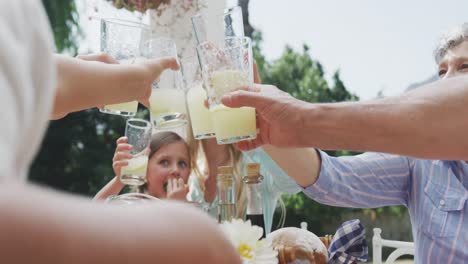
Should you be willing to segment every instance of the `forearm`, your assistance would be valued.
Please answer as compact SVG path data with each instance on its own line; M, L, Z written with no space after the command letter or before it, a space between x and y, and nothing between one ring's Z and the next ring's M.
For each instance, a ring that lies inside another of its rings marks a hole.
M93 200L103 200L107 198L112 195L118 195L125 185L118 179L118 176L116 176L99 191L95 196Z
M58 79L53 113L53 117L56 118L63 116L69 113L107 104L111 104L143 99L145 90L137 88L149 85L144 83L145 77L132 66L124 67L106 63L82 60L61 55L55 55L58 75Z
M122 208L91 203L87 200L20 186L0 186L0 210L2 214L0 221L0 244L2 248L2 260L6 263L81 263L111 263L115 264L132 262L144 264L157 262L166 263L202 263L203 259L207 259L208 263L219 263L222 254L228 252L229 263L237 263L234 253L209 218L195 210L182 205L168 202L141 206ZM216 256L213 247L219 249L220 256ZM184 254L180 254L180 249L184 249ZM190 226L187 221L183 219L190 219ZM193 230L193 225L198 227Z
M468 122L466 118L468 111L468 78L460 77L440 81L420 88L416 91L404 94L400 96L365 102L357 102L334 104L315 104L305 106L303 121L304 136L301 140L308 143L305 145L326 149L343 149L359 151L374 151L385 152L430 159L445 159L468 160L468 141L465 133L468 129Z
M320 170L320 159L315 149L311 148L280 148L269 145L264 145L263 149L271 158L284 172L301 186L304 187L308 186L314 183L318 177Z

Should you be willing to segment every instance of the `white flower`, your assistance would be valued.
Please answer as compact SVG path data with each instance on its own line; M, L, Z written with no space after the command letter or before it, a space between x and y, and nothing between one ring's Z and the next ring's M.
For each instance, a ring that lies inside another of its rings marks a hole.
M239 219L235 219L230 222L225 222L220 225L222 229L229 239L240 255L244 264L278 264L277 251L273 250L270 243L264 240L259 240L263 233L263 229L257 226L252 226L250 220L245 222Z

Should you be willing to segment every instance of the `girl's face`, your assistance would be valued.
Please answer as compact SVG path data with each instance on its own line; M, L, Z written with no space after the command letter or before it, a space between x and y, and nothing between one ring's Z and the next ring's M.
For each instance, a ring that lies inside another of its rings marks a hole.
M180 141L177 141L162 147L150 158L148 166L147 179L148 191L150 195L160 198L166 198L167 194L165 188L169 179L174 179L182 178L185 183L187 183L190 172L190 164L189 162L190 158L188 149L184 143Z

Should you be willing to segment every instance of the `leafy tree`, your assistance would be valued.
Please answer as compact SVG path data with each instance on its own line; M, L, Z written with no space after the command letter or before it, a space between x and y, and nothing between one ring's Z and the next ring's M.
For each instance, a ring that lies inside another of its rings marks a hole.
M66 51L72 54L76 54L77 50L76 41L81 32L78 26L79 21L79 17L76 8L75 0L41 0L44 6L48 16L54 35L55 41L55 45L58 52Z

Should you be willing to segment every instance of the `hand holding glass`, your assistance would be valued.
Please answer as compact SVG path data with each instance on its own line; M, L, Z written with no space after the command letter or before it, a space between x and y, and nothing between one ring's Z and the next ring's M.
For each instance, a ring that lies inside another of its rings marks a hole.
M228 108L221 103L221 98L224 94L237 88L250 86L253 85L253 62L251 40L246 37L235 37L231 38L227 38L221 43L217 45L206 42L197 46L197 51L202 69L204 83L208 93L209 105L218 144L229 144L244 140L248 140L256 138L256 122L255 109L250 107L232 108Z
M154 126L156 128L164 129L178 127L187 123L187 112L185 104L185 93L183 88L181 72L177 71L167 70L162 73L158 82L153 84L153 88L150 98L151 119ZM144 57L154 59L154 58L171 57L177 58L177 52L175 43L172 39L166 38L154 38L144 42L142 49L142 53Z
M124 20L116 19L101 19L101 51L108 54L117 60L122 64L132 64L140 55L140 40L144 37L150 34L150 30L142 24ZM138 102L135 101L106 105L99 111L106 113L127 116L133 116L137 112Z
M152 131L151 123L145 120L133 118L127 121L125 134L128 139L128 144L132 146L130 153L133 157L128 161L128 165L121 168L120 180L123 184L136 186L143 185L146 181L146 175L148 160L150 142Z

